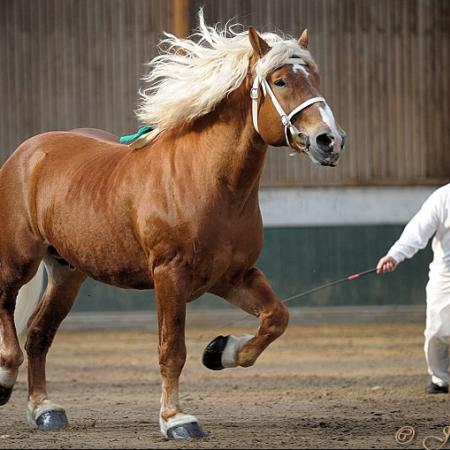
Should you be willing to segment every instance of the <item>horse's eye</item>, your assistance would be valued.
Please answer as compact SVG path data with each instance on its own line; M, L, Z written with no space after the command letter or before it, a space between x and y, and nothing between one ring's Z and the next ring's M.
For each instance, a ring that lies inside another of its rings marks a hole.
M283 79L279 79L274 82L274 84L278 87L286 87L286 83Z

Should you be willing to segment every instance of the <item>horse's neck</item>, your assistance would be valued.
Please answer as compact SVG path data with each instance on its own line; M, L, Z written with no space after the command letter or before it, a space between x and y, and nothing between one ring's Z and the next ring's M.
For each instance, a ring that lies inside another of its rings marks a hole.
M215 112L197 123L195 127L198 133L204 126L204 132L198 134L199 148L195 150L203 152L208 166L209 173L229 190L238 197L245 198L253 194L257 194L264 164L267 146L256 133L252 122L250 101L247 90L243 89L239 92L233 93L217 107Z

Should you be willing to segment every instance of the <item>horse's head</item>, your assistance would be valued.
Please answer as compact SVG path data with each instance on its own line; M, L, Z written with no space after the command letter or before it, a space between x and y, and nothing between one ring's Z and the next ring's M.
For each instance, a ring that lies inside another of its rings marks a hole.
M303 32L297 43L293 40L288 48L273 48L250 26L249 31L249 39L254 51L251 94L253 122L256 129L264 141L268 144L276 146L288 145L297 152L306 154L316 163L326 166L335 166L345 145L345 133L336 123L332 112L325 100L319 93L320 78L317 67L307 50L308 39L307 30ZM269 66L273 70L266 70Z

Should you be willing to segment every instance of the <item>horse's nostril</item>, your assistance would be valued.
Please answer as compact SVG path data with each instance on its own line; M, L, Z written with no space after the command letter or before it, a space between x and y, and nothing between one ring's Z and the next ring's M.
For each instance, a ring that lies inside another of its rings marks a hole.
M317 136L316 141L317 144L320 149L324 151L331 151L333 148L334 137L329 134L325 133Z

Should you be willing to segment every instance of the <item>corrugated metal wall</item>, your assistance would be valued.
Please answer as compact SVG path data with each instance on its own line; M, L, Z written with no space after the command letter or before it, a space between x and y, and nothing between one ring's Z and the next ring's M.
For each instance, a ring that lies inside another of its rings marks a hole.
M194 0L189 3L189 22L195 24L195 13L203 4L208 22L225 21L233 17L245 25L252 24L263 30L281 30L296 37L305 26L310 28L311 48L321 70L323 91L349 138L348 152L337 169L317 168L304 158L289 158L286 150L275 149L270 152L264 179L264 185L403 184L439 184L450 180L450 152L447 147L450 137L450 2L445 0L263 0ZM171 3L161 0L1 0L0 7L0 145L1 162L25 138L44 130L94 126L121 134L137 127L134 117L139 80L162 32L171 28Z
M127 132L136 128L134 113L137 102L137 93L141 77L145 71L144 63L148 62L156 53L156 45L163 31L170 29L170 2L160 0L0 0L0 59L2 66L0 73L0 153L2 161L23 139L42 131L83 127L99 127L118 133Z

